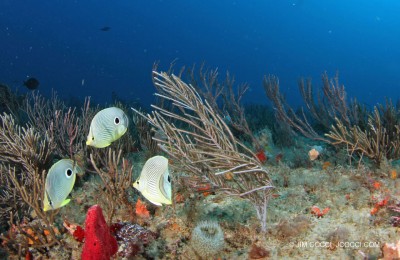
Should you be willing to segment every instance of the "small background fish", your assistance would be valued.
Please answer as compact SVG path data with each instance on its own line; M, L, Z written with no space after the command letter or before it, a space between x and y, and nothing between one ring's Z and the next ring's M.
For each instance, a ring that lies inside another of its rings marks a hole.
M30 77L32 78L30 78L23 82L23 85L26 87L30 90L32 90L37 89L40 83L39 82L36 78Z
M103 27L99 29L102 31L109 31L111 28L112 27L106 26Z

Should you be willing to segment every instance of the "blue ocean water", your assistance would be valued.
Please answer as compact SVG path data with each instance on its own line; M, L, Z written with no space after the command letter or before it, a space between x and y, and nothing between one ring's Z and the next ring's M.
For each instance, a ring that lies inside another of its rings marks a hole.
M174 59L178 66L204 63L211 68L218 68L223 76L225 69L235 76L237 82L248 82L252 88L246 98L248 102L267 103L262 84L263 75L273 73L279 77L283 90L290 102L298 102L297 80L302 76L313 77L315 84L320 85L320 75L326 70L331 76L338 72L350 96L368 104L384 102L384 97L399 99L400 65L400 2L393 0L350 1L346 0L256 0L252 1L204 0L181 1L173 0L144 1L134 0L107 1L103 0L54 0L32 1L1 0L0 8L0 81L23 91L22 82L31 75L40 80L40 92L49 95L54 88L63 98L91 96L99 103L111 102L112 91L126 100L139 100L146 104L152 102L154 89L151 82L151 67L157 60L165 70ZM103 32L102 27L111 27Z

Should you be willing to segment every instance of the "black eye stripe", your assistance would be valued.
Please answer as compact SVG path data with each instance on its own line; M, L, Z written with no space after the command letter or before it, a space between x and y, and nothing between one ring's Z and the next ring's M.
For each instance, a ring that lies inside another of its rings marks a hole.
M46 189L46 196L50 206L53 208L52 206L53 204L51 199Z

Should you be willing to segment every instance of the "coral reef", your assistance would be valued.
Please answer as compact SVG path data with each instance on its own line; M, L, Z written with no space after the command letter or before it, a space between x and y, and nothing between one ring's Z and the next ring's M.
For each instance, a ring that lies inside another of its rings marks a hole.
M237 223L241 223L245 224L249 222L252 218L256 218L256 215L251 204L249 204L247 200L234 198L235 197L227 197L222 194L218 194L214 195L210 195L202 199L202 203L197 206L197 211L195 219L199 219L216 220L226 222L228 226L234 227Z
M60 242L55 233L53 227L53 217L42 212L42 197L44 193L45 181L45 171L46 165L51 161L52 146L50 138L47 134L42 135L32 127L24 127L17 125L12 115L4 114L0 116L0 218L0 223L7 223L11 228L14 224L17 232L9 232L8 236L2 236L9 251L20 254L22 250L28 251L27 247L33 247L43 249ZM32 220L31 215L32 211L38 220L35 224L28 223L27 219ZM35 239L26 230L34 230L40 239ZM44 236L45 230L49 233L51 240ZM29 245L29 241L34 242Z
M378 164L387 159L396 159L400 158L400 127L397 120L386 120L381 116L388 115L382 113L376 106L368 119L368 124L365 130L360 128L357 124L350 127L346 127L343 122L337 119L336 122L336 126L333 124L331 131L326 136L332 139L331 144L346 146L347 151L351 155L355 153L368 157ZM390 110L394 110L393 106L386 109Z
M110 149L107 149L106 159L104 169L99 168L97 165L93 154L90 154L90 158L92 165L97 173L100 177L104 185L104 189L99 190L106 196L103 197L107 198L107 203L108 223L111 223L116 209L123 205L131 212L133 212L133 204L129 201L127 191L131 185L132 181L132 171L133 167L126 158L121 158L122 150L119 150L118 154ZM96 158L98 158L99 154L97 154Z
M309 218L305 216L297 216L291 220L282 220L277 224L275 228L271 230L271 233L276 237L283 240L287 240L291 238L296 237L300 235L300 233L305 232L310 229L311 223L311 222Z
M267 207L270 197L272 185L267 172L262 166L256 155L235 137L226 123L214 108L196 92L195 88L182 81L179 77L163 72L153 71L153 79L159 93L155 94L164 100L172 102L172 108L167 109L156 107L152 114L146 116L135 110L138 113L147 119L151 125L160 130L167 136L166 140L157 140L165 152L174 159L180 162L180 167L195 176L207 179L212 187L223 191L230 196L238 196L248 199L256 209L262 231L266 232ZM235 178L230 182L225 180L225 173L230 173Z
M9 112L0 116L0 258L15 259L213 259L303 259L318 258L341 259L358 258L371 259L399 257L399 243L389 244L398 240L400 185L398 152L399 106L388 102L370 111L356 103L346 101L344 88L336 79L330 80L324 74L322 92L313 99L311 82L302 80L299 85L308 110L290 110L280 93L273 93L277 105L276 110L260 107L250 108L243 122L244 108L239 103L248 86L243 86L235 96L232 91L233 80L228 74L226 83L218 83L216 71L200 72L191 86L173 74L154 72L153 79L157 89L158 104L153 106L154 111L145 117L144 110L137 108L136 123L126 135L106 149L95 149L84 145L90 119L99 107L90 107L88 98L71 108L54 94L49 100L33 92L11 104L0 99L0 109ZM155 153L168 157L171 173L174 200L171 206L155 207L139 200L131 184L149 155ZM42 212L44 180L52 161L64 157L73 158L85 168L85 174L78 176L68 206L49 212ZM277 90L278 78L268 78L266 83L271 90ZM302 129L309 138L295 135L294 130ZM0 86L0 92L8 96L10 89ZM313 149L318 150L318 156L310 157L308 153ZM115 105L133 113L122 102ZM140 137L142 150L133 145ZM290 121L277 122L272 115L275 110L277 118ZM290 147L276 147L285 143L291 143ZM225 104L231 100L232 106L224 109ZM85 226L74 225L85 221Z
M90 98L86 98L83 106L80 111L76 108L72 107L67 107L54 91L51 98L47 99L35 92L32 92L27 98L23 108L30 124L41 133L48 135L52 142L54 153L58 156L62 158L68 157L72 159L83 156L86 150L84 146L86 137L86 133L88 133L90 125L90 121L96 112L98 108L94 108L90 107Z
M338 74L331 80L325 72L322 76L323 87L321 91L315 96L311 80L304 81L303 79L299 81L299 90L306 105L307 113L302 108L300 113L296 113L292 107L288 104L280 91L279 80L276 76L270 75L264 78L264 88L267 96L272 102L275 108L277 119L288 127L308 138L325 142L338 147L345 147L350 158L356 155L361 157L365 156L371 159L378 164L385 159L398 159L400 156L400 134L398 108L394 106L391 100L387 100L385 105L376 105L371 112L363 105L354 100L347 102L347 95L344 86L339 83Z
M219 73L217 69L206 69L203 63L196 74L195 70L195 66L194 66L188 70L188 81L195 90L198 93L205 99L213 110L224 118L224 121L232 128L232 132L242 141L249 140L254 148L256 152L262 149L258 139L254 136L253 132L248 123L245 113L245 109L241 103L244 96L251 86L245 83L235 86L235 78L227 71L224 81L219 81Z

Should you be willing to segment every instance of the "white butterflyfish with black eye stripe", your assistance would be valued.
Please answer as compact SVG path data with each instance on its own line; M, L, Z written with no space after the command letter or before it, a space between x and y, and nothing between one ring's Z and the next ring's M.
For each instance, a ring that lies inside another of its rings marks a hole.
M82 169L76 164L76 162L70 159L61 159L50 168L46 177L45 187L45 191L43 203L43 211L53 210L64 206L70 202L70 199L66 199L72 190L76 179L76 174L81 173Z
M147 160L138 179L133 183L133 187L140 191L143 196L152 203L158 206L162 206L162 204L172 204L171 195L171 180L168 167L168 159L162 156L155 156Z
M86 144L98 148L103 148L109 146L113 142L117 140L125 134L128 128L129 121L127 116L124 111L116 107L112 107L101 110L94 117L91 122L89 133L87 139Z

